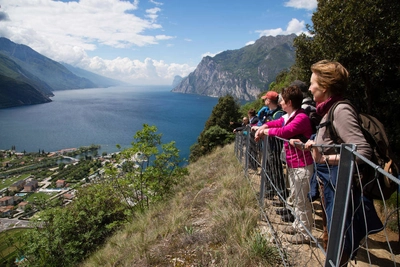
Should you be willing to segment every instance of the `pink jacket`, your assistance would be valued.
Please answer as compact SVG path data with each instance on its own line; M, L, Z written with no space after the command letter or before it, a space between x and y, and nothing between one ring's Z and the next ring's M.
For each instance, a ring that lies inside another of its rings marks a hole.
M276 120L271 121L266 123L269 129L269 136L277 136L281 138L286 139L298 138L302 134L305 138L309 139L312 133L311 123L309 118L303 109L299 109L289 118L285 125L285 118L287 115ZM308 151L297 149L289 144L288 142L284 142L284 146L286 154L286 162L288 167L293 168L305 167L313 163L313 159L310 151Z

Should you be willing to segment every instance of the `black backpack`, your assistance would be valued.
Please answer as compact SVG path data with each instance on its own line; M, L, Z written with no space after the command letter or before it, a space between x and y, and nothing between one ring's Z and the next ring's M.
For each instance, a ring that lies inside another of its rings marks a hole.
M370 144L373 151L372 156L370 160L375 164L386 171L396 177L398 177L399 171L398 165L392 152L390 146L383 124L379 120L372 116L367 114L357 112L360 127L367 142ZM360 168L361 181L363 189L363 193L367 196L374 199L386 200L390 198L393 193L397 191L399 185L386 176L368 166L364 166L364 168ZM335 103L330 109L328 113L328 119L327 130L332 140L337 143L338 139L338 135L332 124L334 119L333 114L337 105L344 103L349 104L356 112L357 110L351 102L347 100L343 100Z

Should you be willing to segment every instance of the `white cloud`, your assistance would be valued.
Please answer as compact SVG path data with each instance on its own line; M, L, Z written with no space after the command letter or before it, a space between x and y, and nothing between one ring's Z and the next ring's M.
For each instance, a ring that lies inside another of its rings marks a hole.
M284 6L300 9L312 10L316 9L317 5L317 0L290 0L284 4L286 5Z
M158 17L157 13L161 11L161 9L157 7L156 8L148 9L146 11L147 14L146 17L151 19L152 22L155 22Z
M255 41L250 41L246 43L245 46L251 45L255 43Z
M140 18L139 1L102 0L85 0L66 2L47 0L2 0L2 5L3 18L10 18L1 21L0 34L14 42L27 45L38 52L54 60L71 64L105 76L134 83L136 78L143 84L150 82L170 84L175 75L187 76L194 68L184 64L168 64L148 58L142 61L125 58L117 58L113 60L106 60L100 57L90 58L87 53L100 47L123 48L129 48L154 45L177 37L160 34L150 34L154 30L162 29L161 25L155 22L161 9L158 7L147 9ZM162 6L161 2L149 1L158 6ZM171 73L172 69L177 73Z
M153 36L144 32L162 28L162 26L154 22L160 9L156 8L146 10L150 20L132 14L138 7L138 1L131 3L129 1L109 0L98 1L94 0L81 0L77 2L67 2L44 0L3 0L3 6L11 21L2 21L1 34L15 42L26 44L39 52L51 57L55 57L51 51L57 51L60 45L70 45L71 52L76 45L86 50L95 50L99 44L117 48L123 48L156 44L161 40L166 40L174 37L163 35ZM47 45L41 45L44 41Z
M294 18L288 23L288 25L285 31L281 28L262 30L258 30L255 32L259 33L259 36L269 36L286 35L294 33L297 35L301 34L306 32L305 26L305 22L304 21L300 21Z
M176 37L164 35L156 35L155 38L157 40L167 40L175 38Z
M139 84L154 85L171 84L174 77L178 75L185 77L196 68L185 64L178 64L174 63L170 64L165 63L163 60L159 61L150 58L146 58L144 61L132 60L126 57L124 58L119 57L112 60L106 60L99 57L95 57L91 58L87 57L86 59L80 62L79 67L86 69L104 76L116 79L138 85Z
M183 40L187 42L192 42L192 39L186 38Z
M201 55L202 58L208 56L213 57L218 54L224 51L220 51L216 53L207 52Z
M154 1L155 0L152 0L148 1L156 5L163 5L163 3Z

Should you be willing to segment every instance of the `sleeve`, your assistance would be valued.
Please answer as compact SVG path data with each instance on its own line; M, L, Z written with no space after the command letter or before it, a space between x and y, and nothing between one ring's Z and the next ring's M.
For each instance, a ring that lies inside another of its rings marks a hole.
M297 115L293 118L294 119L284 126L280 128L271 128L269 131L269 135L272 136L277 136L285 139L289 139L299 135L303 135L307 138L309 138L311 133L311 124L309 119L307 115L302 113Z
M284 123L284 119L282 117L276 120L273 120L266 123L265 123L268 127L269 128L278 128L283 127Z

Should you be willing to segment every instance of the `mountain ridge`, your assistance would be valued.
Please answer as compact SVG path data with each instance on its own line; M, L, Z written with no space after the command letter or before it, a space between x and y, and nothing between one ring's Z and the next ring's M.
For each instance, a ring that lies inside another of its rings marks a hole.
M21 44L17 44L6 38L0 36L0 108L7 108L16 106L37 104L51 102L50 97L54 96L54 91L62 90L92 88L99 87L107 87L121 85L127 85L126 83L99 75L70 65L57 62L40 54L28 46Z
M261 92L268 90L270 84L276 77L279 72L292 66L295 60L295 51L293 45L293 41L296 36L294 33L290 35L282 35L274 37L270 36L264 36L260 38L253 44L234 50L228 50L220 53L213 57L208 56L204 57L195 70L186 77L176 86L172 90L172 92L187 93L204 95L214 97L220 97L229 94L238 99L247 100L255 100Z
M72 89L92 88L97 86L94 83L84 78L77 76L71 72L60 63L57 62L40 54L28 46L20 44L17 44L4 37L0 37L0 50L2 54L7 56L20 66L34 75L41 80L47 83L52 89L52 91Z

